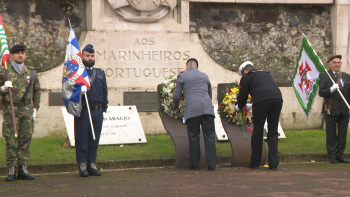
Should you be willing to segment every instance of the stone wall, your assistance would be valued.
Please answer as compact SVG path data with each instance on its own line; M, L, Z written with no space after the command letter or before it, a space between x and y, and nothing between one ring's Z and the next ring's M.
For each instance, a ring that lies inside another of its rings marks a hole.
M69 25L68 18L69 18L78 38L79 39L81 31L86 29L85 10L85 1L83 0L66 1L62 0L2 0L0 3L0 12L3 19L9 47L18 43L24 44L27 48L27 58L25 62L26 65L33 66L39 72L47 71L63 63L65 56L65 52L69 31Z
M239 65L243 62L249 60L253 62L256 67L269 72L279 86L291 86L293 76L301 46L303 37L300 30L304 32L322 60L325 62L326 58L332 54L332 40L330 18L330 5L298 5L290 4L286 5L262 4L225 4L203 3L190 3L190 31L198 33L204 49L211 57L215 61L222 66L230 70L237 72Z

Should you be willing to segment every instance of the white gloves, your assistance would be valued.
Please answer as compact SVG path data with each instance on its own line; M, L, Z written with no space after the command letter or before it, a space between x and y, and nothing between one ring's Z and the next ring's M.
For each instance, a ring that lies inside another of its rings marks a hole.
M35 108L33 108L33 118L34 122L37 116L37 109Z
M5 81L4 85L2 87L1 85L1 90L4 92L8 92L8 88L13 88L12 83L12 81Z
M238 104L236 104L235 107L236 111L240 111L239 106L238 108Z
M252 108L252 104L246 104L247 110L251 110Z
M247 110L251 110L252 108L252 104L246 104ZM238 103L235 107L236 111L240 111L239 106L238 108Z
M81 85L81 90L80 94L82 95L87 92L87 88L84 84L82 87Z
M106 117L106 112L103 112L103 119L107 118Z
M331 93L332 93L338 89L339 89L339 85L335 83L334 83L332 87L330 87L330 89Z

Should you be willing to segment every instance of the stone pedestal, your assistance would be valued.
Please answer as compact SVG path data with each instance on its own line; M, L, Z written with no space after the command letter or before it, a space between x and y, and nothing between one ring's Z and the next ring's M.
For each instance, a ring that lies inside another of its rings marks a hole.
M173 142L175 150L176 155L175 156L176 159L175 166L176 169L190 169L191 165L189 154L189 143L186 124L184 124L182 120L175 120L167 114L163 113L158 113L161 119L164 127L171 138ZM200 158L199 167L204 169L208 168L205 155L204 136L201 130L200 137L200 148L201 154ZM161 107L161 101L160 86L159 84L157 89L158 95L158 111Z
M247 131L246 132L246 137L247 139L244 138L243 132L241 127L228 124L225 120L221 120L228 137L231 145L232 155L231 160L231 164L228 165L237 167L242 166L249 166L251 162L251 139L252 133ZM263 143L262 155L261 162L261 166L265 165L266 161L266 146L264 142ZM220 93L228 84L218 84L217 92L218 96ZM219 106L221 102L222 101L218 101Z

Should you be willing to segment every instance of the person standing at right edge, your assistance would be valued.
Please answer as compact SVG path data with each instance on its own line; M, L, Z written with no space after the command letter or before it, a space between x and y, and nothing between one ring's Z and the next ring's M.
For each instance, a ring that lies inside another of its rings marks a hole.
M258 169L261 163L263 139L263 129L266 119L268 126L267 140L268 146L268 164L270 170L277 170L279 162L278 151L278 124L283 101L281 92L280 90L270 75L266 72L254 68L252 62L248 61L242 64L239 69L239 74L243 75L240 81L241 88L237 100L236 110L242 109L245 105L249 94L253 97L253 126L254 124L253 133L251 139L251 143L252 151L250 168Z
M335 83L334 85L328 75L325 71L320 74L319 85L319 95L324 98L325 110L324 109L326 128L326 143L327 151L330 162L335 164L340 163L350 163L350 162L344 158L344 152L346 143L347 131L349 120L349 110L346 104L341 97L337 89L341 91L348 103L349 101L350 92L349 89L349 74L340 71L341 66L342 64L341 59L341 55L336 55L329 58L328 65L330 69L328 72L332 78ZM336 125L338 125L338 136L336 133Z

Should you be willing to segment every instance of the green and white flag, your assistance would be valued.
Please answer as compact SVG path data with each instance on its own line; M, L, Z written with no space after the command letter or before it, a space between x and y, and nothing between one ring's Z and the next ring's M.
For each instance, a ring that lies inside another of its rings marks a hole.
M308 117L313 103L318 91L319 83L319 74L325 70L325 68L314 51L312 47L309 43L306 37L304 35L303 41L298 60L295 70L293 80L293 85L297 98L303 109L307 117Z

